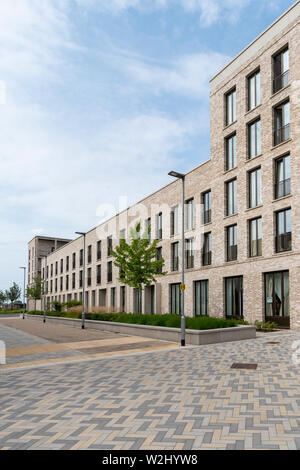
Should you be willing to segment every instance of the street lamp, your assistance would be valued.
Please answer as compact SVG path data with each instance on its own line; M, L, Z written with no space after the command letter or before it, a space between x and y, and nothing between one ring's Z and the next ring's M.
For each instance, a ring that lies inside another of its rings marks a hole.
M21 270L22 268L24 272L24 276L23 293L23 319L25 319L25 285L26 271L26 267L22 267L24 266L20 267Z
M86 242L86 232L75 232L75 233L84 237L83 259L83 269L82 286L83 290L82 303L82 329L86 328L85 327L85 262Z
M184 302L184 296L185 288L184 279L185 247L185 240L184 227L185 219L184 221L185 213L184 215L185 201L185 174L179 173L175 171L171 171L167 174L175 178L181 179L182 183L182 280L180 288L181 290L181 346L185 346L185 325Z

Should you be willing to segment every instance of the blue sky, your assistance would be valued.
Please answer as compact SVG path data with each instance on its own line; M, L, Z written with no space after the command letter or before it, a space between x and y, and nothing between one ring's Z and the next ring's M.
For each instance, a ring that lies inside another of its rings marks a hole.
M21 265L27 265L27 242L36 234L73 238L75 230L87 230L100 223L100 204L114 204L118 210L118 197L125 196L131 204L171 181L167 175L170 168L187 171L209 158L209 79L255 37L295 2L286 0L5 0L0 1L0 289L6 289L13 281L22 282Z

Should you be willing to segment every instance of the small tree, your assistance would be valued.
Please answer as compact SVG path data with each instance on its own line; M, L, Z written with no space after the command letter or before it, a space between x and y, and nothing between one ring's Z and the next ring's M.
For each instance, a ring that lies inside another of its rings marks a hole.
M0 306L2 306L5 302L7 300L7 296L5 292L4 291L0 291Z
M12 286L7 290L6 291L6 297L11 303L11 307L15 301L21 298L21 292L22 294L20 287L14 282Z
M144 286L149 286L153 283L157 283L155 276L160 275L164 275L167 273L162 271L164 264L164 258L157 259L157 239L150 243L149 236L151 228L149 226L147 231L141 236L141 224L138 222L135 227L130 229L129 243L124 239L120 239L120 245L115 247L115 249L111 253L114 258L114 263L119 269L119 280L128 286L136 288L139 292L139 297Z
M43 286L43 281L41 277L40 276L33 278L33 284L31 287L27 287L27 298L30 299L34 299L35 301L35 311L36 309L36 300L41 299L42 296L44 291Z

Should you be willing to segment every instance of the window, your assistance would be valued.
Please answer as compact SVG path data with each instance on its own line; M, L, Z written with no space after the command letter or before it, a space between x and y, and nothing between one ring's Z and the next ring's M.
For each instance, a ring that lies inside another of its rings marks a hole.
M150 217L145 220L145 233L147 237L149 240L150 242L151 238L151 219Z
M112 261L111 261L107 263L107 282L112 282Z
M73 253L72 256L72 269L75 269L76 267L76 253Z
M113 309L116 305L116 288L114 287L112 288L111 289L111 307L113 307Z
M60 262L60 273L63 273L63 259L61 259Z
M227 172L228 171L236 167L237 166L236 145L236 134L233 135L225 139L225 143L226 163L225 168Z
M171 244L171 270L173 271L177 271L179 268L179 243L177 242Z
M259 119L254 122L248 125L248 159L251 159L261 154L261 124L260 119Z
M194 285L195 299L195 316L207 316L209 313L208 309L209 289L209 284L208 280L202 280L200 281L195 281Z
M162 259L162 247L159 247L155 250L157 250L157 254L156 259L158 260ZM161 273L162 272L162 268L159 268L158 273Z
M81 269L79 272L79 287L82 287L83 285L83 272Z
M100 260L101 258L101 241L99 241L101 240L97 241L97 260Z
M52 278L53 276L53 265L52 263L50 268L52 269L50 269L51 275Z
M192 230L194 227L194 199L189 199L191 200L186 201L186 215L185 226L186 230Z
M212 237L211 232L209 232L204 234L203 242L202 261L202 265L205 266L211 265L212 246Z
M290 138L290 104L288 100L286 102L274 108L274 146L278 145L283 142Z
M58 273L58 263L56 260L55 265L55 275L59 274Z
M162 214L160 211L160 213L156 215L156 238L159 240L163 239L162 238Z
M266 321L271 321L276 323L281 326L289 327L289 317L290 313L289 298L289 271L277 271L279 272L265 273L265 313Z
M111 254L113 243L112 236L108 236L110 237L107 237L107 256L111 256Z
M241 275L236 277L230 277L225 279L225 299L226 313L226 317L243 317L243 278Z
M235 121L236 121L236 88L226 95L226 125L229 125Z
M171 310L171 314L181 314L181 302L180 287L180 283L175 283L177 284L171 284L170 287L170 294L171 300L170 298Z
M280 158L275 161L275 199L283 197L291 193L290 172L290 154Z
M249 208L252 208L257 206L261 204L261 170L262 169L258 168L248 173L250 174L249 175Z
M92 282L91 275L91 268L88 268L87 271L87 285L90 286L91 286L91 280Z
M284 50L277 54L273 58L273 93L275 93L289 84L289 51L286 47Z
M81 249L80 252L80 266L83 266L83 249Z
M226 228L227 234L227 261L232 261L237 260L237 224L230 226Z
M97 265L97 284L101 284L101 265Z
M189 269L194 267L194 239L192 238L190 238L186 240L186 269Z
M207 191L202 194L203 214L203 223L206 224L211 222L211 190Z
M178 206L175 206L171 208L170 219L170 235L173 236L178 234Z
M51 280L50 283L50 292L52 295L53 289L53 280Z
M250 241L249 250L249 256L252 257L261 256L262 254L262 218L260 217L249 221L249 243Z
M66 284L66 290L69 290L69 275L66 275L66 282L65 280Z
M66 271L69 271L69 256L67 256L66 259Z
M258 71L251 75L248 79L248 109L249 111L253 109L259 105L260 103L260 71Z
M76 285L76 282L75 273L72 273L72 289L75 289Z
M91 263L92 261L92 247L90 244L88 247L88 263Z
M292 241L291 218L291 208L276 212L276 238L275 242L276 246L276 252L290 251L292 248Z
M55 279L55 292L57 292L58 288L58 281L56 277Z
M226 214L227 216L236 214L237 212L237 181L238 180L234 179L226 183Z

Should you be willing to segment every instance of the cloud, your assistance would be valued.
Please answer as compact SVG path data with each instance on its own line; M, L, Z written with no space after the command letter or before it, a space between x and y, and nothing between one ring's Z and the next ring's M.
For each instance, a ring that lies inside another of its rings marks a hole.
M189 97L193 99L208 99L208 83L210 78L228 62L230 61L230 57L216 52L198 53L181 57L171 63L167 64L163 67L149 64L140 60L129 60L124 64L124 68L130 75L133 80L146 86L154 93L160 93L164 92L173 93Z

